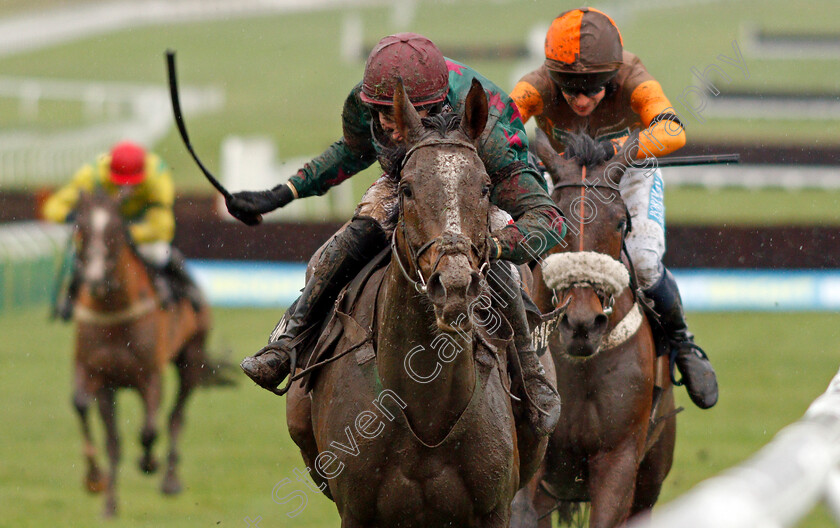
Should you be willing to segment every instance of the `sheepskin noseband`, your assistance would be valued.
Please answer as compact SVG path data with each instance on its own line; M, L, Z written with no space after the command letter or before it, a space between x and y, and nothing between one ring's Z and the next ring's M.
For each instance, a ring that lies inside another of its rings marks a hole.
M609 295L616 295L625 289L629 284L629 274L625 266L617 260L605 254L587 251L551 254L542 261L542 271L544 280L547 286L553 290L564 290L576 285L587 284L597 288Z

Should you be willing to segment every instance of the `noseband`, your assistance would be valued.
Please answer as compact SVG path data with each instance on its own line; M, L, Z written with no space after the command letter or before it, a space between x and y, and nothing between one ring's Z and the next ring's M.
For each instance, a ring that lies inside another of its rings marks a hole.
M576 182L561 182L554 185L553 192L566 188L581 188L581 210L585 199L587 189L594 189L607 190L613 193L619 193L619 188L603 183L590 182L586 180L586 167L582 166L581 180ZM615 296L619 293L613 288L604 288L590 281L578 281L563 288L563 291L576 286L592 288L601 299L604 314L608 316L612 314L615 301ZM632 228L630 211L624 202L625 215L626 219L624 229L621 235L621 251L627 252L625 243L626 239ZM577 253L585 252L583 248L584 216L581 212L580 217L580 249ZM555 306L559 304L556 288L552 288L553 302ZM602 255L607 259L617 262L619 266L624 267L620 263L620 257L616 259L608 255Z
M447 254L456 255L466 255L469 262L469 254L481 255L481 263L478 273L483 276L484 272L489 265L489 248L486 243L483 253L473 241L463 235L451 233L445 233L425 243L416 252L406 238L406 245L408 253L409 267L415 269L419 280L415 280L408 272L398 251L396 239L397 229L394 229L391 239L391 247L392 255L404 277L415 289L418 293L427 294L426 280L420 271L419 260L424 253L434 245L439 247L438 255L432 267L430 277L434 274L442 258ZM477 154L477 149L471 143L450 139L439 139L435 138L418 143L407 151L401 163L400 173L410 157L420 148L446 145L466 148ZM404 198L403 192L399 192L399 203L400 219L398 225L405 237Z

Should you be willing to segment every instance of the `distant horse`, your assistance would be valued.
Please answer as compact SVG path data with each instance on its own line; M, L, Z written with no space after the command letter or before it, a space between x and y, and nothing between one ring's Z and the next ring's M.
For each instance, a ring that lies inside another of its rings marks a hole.
M308 396L299 380L288 393L287 414L290 434L300 448L311 475L324 493L336 502L343 528L408 527L507 527L514 493L532 477L548 443L531 435L508 393L507 349L512 345L509 332L488 332L481 276L486 271L490 181L474 145L484 129L488 114L487 94L475 80L462 113L421 119L399 85L395 99L395 115L400 134L410 142L401 169L399 215L389 251L390 263L374 271L357 293L351 293L357 279L338 302L334 320L340 320L343 333L334 346L333 361L315 373ZM320 340L329 344L329 325Z
M173 495L182 489L177 472L179 436L183 420L185 402L194 388L204 379L209 370L204 345L210 322L209 309L202 305L198 311L185 299L164 308L159 307L149 270L135 251L115 201L101 191L94 194L82 194L76 211L75 232L82 285L74 314L76 326L75 380L74 405L79 416L84 437L84 453L88 466L85 484L90 492L106 492L105 517L115 516L117 509L116 485L120 448L115 410L115 396L117 388L130 387L140 392L146 415L140 436L144 452L139 462L140 469L148 474L156 471L158 465L151 450L158 434L156 419L162 396L163 372L170 361L178 368L180 382L178 394L169 419L170 445L162 492ZM100 471L87 413L91 401L96 401L105 427L110 468L107 477Z
M570 512L573 503L590 502L590 528L618 526L629 517L652 508L672 464L676 426L673 394L667 367L667 357L658 357L651 327L622 257L623 240L631 228L629 213L617 189L628 163L623 159L634 143L632 135L626 146L610 163L602 149L588 136L578 134L571 139L565 159L553 150L546 135L539 131L534 147L555 181L552 197L566 216L569 230L562 244L556 247L535 271L535 302L545 314L565 305L565 311L543 331L555 363L563 410L559 425L550 439L540 478L532 485L538 513L544 517L539 526L550 527L550 511Z

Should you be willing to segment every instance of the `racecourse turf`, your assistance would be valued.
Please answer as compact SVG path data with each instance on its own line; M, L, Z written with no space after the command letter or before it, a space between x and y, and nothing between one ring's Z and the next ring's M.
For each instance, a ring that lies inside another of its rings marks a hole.
M119 485L119 520L101 522L102 499L82 490L83 465L80 430L70 401L71 389L72 328L47 321L44 308L0 313L0 417L0 524L0 528L57 527L244 527L261 516L260 527L320 528L338 526L334 504L295 481L294 468L303 469L303 462L285 430L284 400L257 388L241 374L238 387L199 390L190 403L182 444L182 477L186 490L178 497L164 497L157 492L161 475L145 476L138 471L140 408L137 396L127 391L118 400L118 420L124 446ZM718 369L722 399L713 410L701 411L692 406L682 389L677 392L678 403L687 409L679 415L676 460L663 492L663 501L668 501L700 481L749 457L783 426L800 418L810 402L824 390L839 366L840 314L731 313L727 314L690 314L690 324ZM215 309L211 346L218 351L230 347L234 361L258 349L280 314L274 310ZM304 490L309 503L297 517L285 515L300 505L296 500L283 505L273 502L272 491L284 478L290 480L276 496L280 499L295 490ZM822 507L797 526L812 528L833 526ZM162 454L167 441L162 434L155 453ZM102 430L95 416L95 434L101 446ZM167 391L172 396L174 376L170 375Z

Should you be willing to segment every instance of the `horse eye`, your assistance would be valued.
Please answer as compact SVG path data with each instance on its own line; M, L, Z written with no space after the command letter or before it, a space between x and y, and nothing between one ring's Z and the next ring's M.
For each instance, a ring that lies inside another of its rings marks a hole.
M488 195L490 191L490 185L485 185L482 187L481 196L484 197L488 196Z
M409 185L405 185L401 187L401 191L404 196L404 197L409 198L409 199L413 197L413 193L412 189Z
M617 226L617 230L620 231L624 230L624 229L626 225L626 221L627 220L623 219L619 221Z

